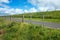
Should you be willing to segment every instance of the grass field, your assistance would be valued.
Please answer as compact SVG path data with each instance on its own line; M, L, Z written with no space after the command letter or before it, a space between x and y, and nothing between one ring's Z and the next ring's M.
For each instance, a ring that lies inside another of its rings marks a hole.
M31 21L32 19L34 21L38 21L51 22L60 22L60 11L48 11L46 12L40 12L30 13L26 13L15 15L11 15L11 17L18 18L22 18L22 15L24 15L24 18L27 20L31 19L29 18L32 17ZM43 21L43 17L44 15L44 19Z
M16 15L12 15L13 17L17 17L18 18L22 17L23 14L25 17L26 18L30 18L28 17L32 16L32 18L42 18L44 14L44 17L47 19L60 19L60 11L49 11L45 12L39 12L27 13L20 14Z
M36 25L25 23L14 22L8 21L8 22L4 20L0 19L0 40L60 40L60 30L58 29L51 28L45 27L40 26L42 25Z
M37 18L30 18L32 19L28 18L25 18L25 20L30 20L34 21L45 22L56 22L60 23L60 19L43 19L39 18L41 19Z
M29 20L38 21L51 22L59 22L60 24L60 11L48 11L46 12L40 12L30 13L26 13L14 15L6 16L1 16L1 18L10 18L8 17L13 18L22 18L22 15L24 15L25 20ZM44 15L44 19L43 21L43 17ZM31 20L30 18L31 16Z

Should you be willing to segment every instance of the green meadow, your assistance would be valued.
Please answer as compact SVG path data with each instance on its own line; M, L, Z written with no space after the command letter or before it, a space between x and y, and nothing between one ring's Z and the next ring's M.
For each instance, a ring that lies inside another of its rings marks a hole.
M51 22L60 22L60 11L47 11L45 12L39 12L27 13L20 14L14 15L12 15L12 17L17 18L22 18L22 15L24 15L25 20L29 20L38 21ZM44 21L43 19L44 16Z

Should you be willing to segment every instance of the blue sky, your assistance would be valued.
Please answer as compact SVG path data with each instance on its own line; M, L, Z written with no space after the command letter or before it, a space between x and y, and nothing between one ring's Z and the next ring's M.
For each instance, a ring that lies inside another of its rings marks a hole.
M49 10L49 11L56 10L60 10L60 0L0 0L0 15L11 14L20 14L26 12L26 13L31 12L46 11Z
M9 4L10 7L15 8L20 8L25 9L26 7L24 6L27 6L28 9L34 6L29 3L28 4L28 0L10 0L11 2Z

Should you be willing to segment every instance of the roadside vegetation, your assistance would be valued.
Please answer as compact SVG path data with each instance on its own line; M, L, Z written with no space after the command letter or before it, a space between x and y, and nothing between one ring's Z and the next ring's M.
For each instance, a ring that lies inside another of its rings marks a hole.
M39 21L52 22L60 22L60 11L47 11L45 12L41 12L29 13L20 14L16 15L12 15L12 17L17 18L22 18L22 15L24 15L24 18L27 20L29 20L31 16L31 20ZM44 15L44 19L43 21L43 17Z
M7 21L0 19L0 40L60 40L60 30L59 29L55 29L46 27L43 27L39 25L35 25L26 23L22 23L16 22Z

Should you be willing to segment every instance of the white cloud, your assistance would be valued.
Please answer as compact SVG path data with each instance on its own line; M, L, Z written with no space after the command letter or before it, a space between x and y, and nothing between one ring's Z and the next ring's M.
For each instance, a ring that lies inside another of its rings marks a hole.
M0 6L6 8L11 8L9 6L4 4L0 4Z
M23 13L23 10L21 9L15 8L17 9L11 8L0 8L0 13L12 14L10 15L14 14L18 14Z
M9 0L0 0L0 3L4 2L5 3L9 3Z
M11 2L8 0L0 0L0 6L5 8L9 8L9 6L7 5L5 5ZM5 3L6 3L6 4L2 4Z
M37 8L36 10L34 7L30 9L29 12L37 12Z
M9 12L7 13L14 14L19 14L23 13L23 10L21 9L16 9L18 8L14 9L9 9Z
M33 8L28 9L30 10L24 9L26 10L15 8L17 9L11 8L0 8L0 13L11 14L9 15L17 14L26 13L33 12L37 12L37 8L36 10L33 6Z
M37 12L37 8L36 10L33 6L33 8L31 8L28 10L25 9L24 12L26 13L33 12Z
M25 9L24 12L26 13L30 12L29 11Z
M39 7L39 10L42 11L47 11L49 9L46 7Z
M46 9L46 6L49 10L51 6L51 10L53 6L53 10L55 8L60 8L60 0L28 0L28 2L35 6L39 8L41 7L45 7ZM49 6L50 6L50 7L49 8Z
M12 14L10 15L15 14L23 13L23 10L21 9L15 8L17 9L11 8L7 5L5 5L11 2L8 0L0 0L0 6L3 8L0 8L0 13L8 14ZM5 4L2 3L7 3Z
M60 0L30 0L28 1L34 5L38 5L45 4L43 5L47 4L51 4L52 3L56 5L60 6Z
M15 12L18 13L23 13L23 10L21 9L15 9Z
M41 11L49 11L47 10L51 11L49 10L55 10L55 8L53 7L39 7L38 10Z
M6 9L4 13L14 14L14 9L12 8L10 9Z
M0 12L4 12L8 9L5 8L0 8Z

